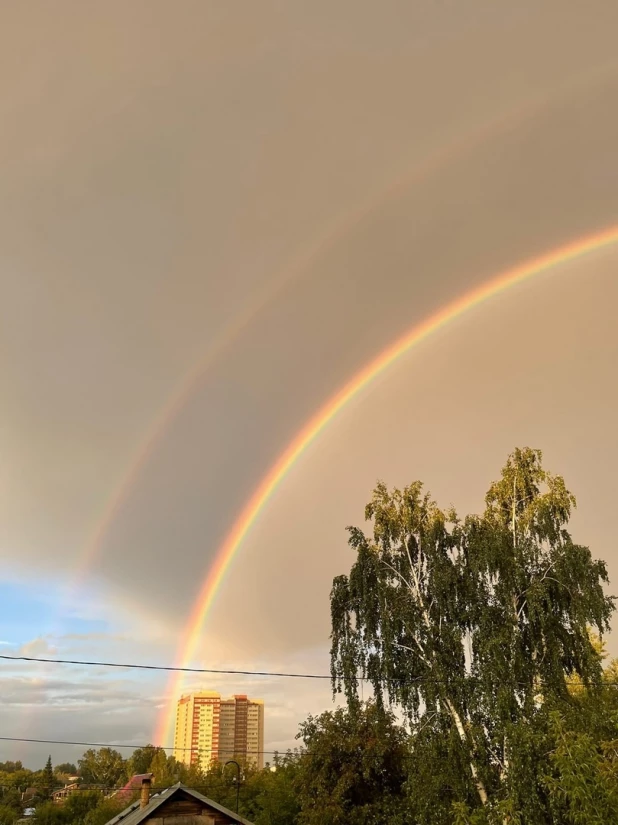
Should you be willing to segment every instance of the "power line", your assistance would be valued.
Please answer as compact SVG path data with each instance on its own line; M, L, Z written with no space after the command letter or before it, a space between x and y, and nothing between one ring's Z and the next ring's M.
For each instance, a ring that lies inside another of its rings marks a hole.
M21 661L35 663L87 666L123 669L132 669L156 671L196 673L284 678L323 680L332 681L333 676L324 674L313 674L286 672L258 671L183 667L163 665L154 665L97 661L57 659L38 657L15 656L0 654L0 659L11 661ZM439 683L445 681L433 678L421 677L409 681L416 682L432 682ZM373 681L368 677L357 676L355 680L368 682ZM390 682L402 682L404 679L391 679Z
M208 748L175 748L171 746L158 746L150 744L145 745L125 744L117 744L60 740L55 740L0 736L0 741L34 744L59 745L105 748L116 749L120 748L127 749L164 750L189 751L193 753L220 753L220 749ZM292 751L289 747L286 751L274 750L249 751L243 754L234 753L234 758L247 759L260 755L279 757L283 760L304 758L311 756L302 746ZM125 790L138 792L139 788L130 789L125 786L116 787L96 788L79 788L71 790L85 790L118 791ZM167 790L167 787L158 789L151 787L151 790ZM411 755L403 755L405 759L411 758ZM378 755L372 757L378 759ZM56 790L64 790L62 787Z
M118 792L124 791L129 795L140 793L140 787L126 788L126 786L112 786L108 787L100 786L93 787L83 786L79 786L74 788L69 788L63 787L54 789L53 793L66 790L70 792L67 796L72 795L77 792L103 793ZM170 790L170 785L157 787L151 785L149 789L151 794L160 793ZM192 783L190 787L194 790L211 790L215 782L210 785L200 784L196 785ZM241 788L244 783L241 779ZM235 783L235 776L232 781Z
M125 669L137 669L155 671L198 673L255 676L289 678L301 678L327 680L333 679L330 675L259 671L180 667L163 665L155 665L94 661L42 658L38 657L15 656L0 654L0 659L12 661L20 661L53 664L76 665Z
M145 745L127 744L115 744L94 742L40 739L30 738L0 736L0 741L34 744L44 744L119 749L119 748L136 750L143 749L181 751L195 753L211 753L215 752L219 753L220 749L195 747L187 748L177 748L173 746L161 746L149 744ZM259 751L249 750L244 754L237 754L237 756L249 758L258 755L287 755L279 751Z
M203 668L180 667L165 665L155 665L98 661L43 658L0 654L1 660L62 665L70 665L124 669L133 669L154 671L196 673L228 675L323 680L333 680L332 675L285 672L261 671ZM432 683L436 684L449 683L450 680L431 677L420 677L409 679L391 679L381 680L382 684L391 683L399 683L420 684ZM355 676L356 682L373 682L371 677ZM588 686L584 681L569 681L568 686ZM603 680L602 685L609 686L618 685L618 681ZM468 680L481 681L480 677L466 676ZM522 682L517 684L524 686L528 684ZM340 680L338 675L335 680Z

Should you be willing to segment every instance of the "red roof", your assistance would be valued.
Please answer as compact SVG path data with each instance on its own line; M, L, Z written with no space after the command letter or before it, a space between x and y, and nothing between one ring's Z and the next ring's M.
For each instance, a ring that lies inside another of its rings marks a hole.
M152 780L154 774L150 773L146 773L144 774L134 775L126 784L122 789L117 792L114 796L120 799L129 798L137 791L140 790L143 780L148 779Z

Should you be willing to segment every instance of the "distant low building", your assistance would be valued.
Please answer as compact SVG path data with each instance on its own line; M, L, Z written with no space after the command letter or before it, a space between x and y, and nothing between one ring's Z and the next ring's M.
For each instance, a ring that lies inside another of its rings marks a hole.
M141 785L140 798L105 824L108 825L164 825L169 822L175 825L253 825L253 823L195 791L179 783L150 797L151 778L144 778Z
M62 788L54 791L52 794L52 800L57 803L61 803L65 801L68 797L74 793L79 790L79 783L73 781L73 783L66 785Z

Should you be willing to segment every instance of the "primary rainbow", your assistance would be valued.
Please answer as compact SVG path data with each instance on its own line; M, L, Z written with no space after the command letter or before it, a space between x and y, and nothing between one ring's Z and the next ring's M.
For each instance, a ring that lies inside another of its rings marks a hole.
M548 102L544 96L535 96L521 105L492 117L455 140L434 148L410 168L398 176L379 192L371 192L366 199L325 227L320 236L298 251L278 272L265 288L221 333L184 376L161 411L151 423L131 458L123 475L104 506L84 548L75 561L72 579L67 586L65 602L69 603L88 573L95 558L99 556L111 529L130 497L135 486L163 438L204 381L208 370L222 353L240 334L261 310L292 282L301 277L318 257L348 233L379 206L398 196L412 185L440 171L478 146L502 133L507 133L545 108ZM585 89L608 73L613 77L616 67L611 63L579 77L576 88ZM570 83L558 96L567 99L575 92L574 84Z
M219 550L191 612L179 650L178 662L180 667L187 667L193 658L204 623L227 571L241 544L270 498L293 465L314 440L345 405L374 379L413 347L463 314L511 288L552 268L618 242L618 225L612 227L569 243L506 271L477 288L461 296L407 332L360 370L332 397L319 410L303 427L268 471L243 508ZM165 744L173 730L177 698L182 688L183 674L174 674L171 681L168 703L159 720L154 741Z

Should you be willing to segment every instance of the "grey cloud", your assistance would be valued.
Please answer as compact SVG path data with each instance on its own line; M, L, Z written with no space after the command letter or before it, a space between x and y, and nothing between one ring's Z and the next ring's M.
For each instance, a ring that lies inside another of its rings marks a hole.
M228 527L279 452L320 403L373 355L452 296L461 294L507 266L616 220L618 213L617 191L592 172L598 165L610 167L614 160L618 123L611 113L616 87L612 81L588 96L548 111L491 144L478 147L462 161L388 203L335 248L311 276L255 322L244 344L233 352L173 428L133 499L131 519L121 518L98 565L102 574L120 590L128 568L131 582L140 574L141 562L127 553L133 545L149 546L148 605L152 599L175 627L180 627ZM276 539L266 536L250 558L246 542L229 575L236 583L216 609L227 617L216 625L220 633L231 633L235 623L240 637L266 640L269 653L317 643L328 636L328 581L323 572L333 559L332 546L304 550L303 525ZM168 588L169 555L171 547L182 547L183 564L174 571L176 587ZM297 586L297 577L303 569L303 552L310 581L319 583L320 590ZM382 273L378 308L371 300L376 272ZM246 365L256 347L263 353L249 377ZM374 465L374 477L388 473L388 456ZM242 620L244 605L251 605L252 625L247 629ZM344 518L335 541L345 555ZM125 559L122 577L116 574L120 558ZM299 316L293 307L302 305L307 313ZM311 333L319 317L319 337ZM303 380L288 393L298 374ZM321 449L325 433L313 451ZM493 393L486 381L483 392ZM555 134L564 136L556 146ZM564 314L573 312L565 302Z
M38 704L72 706L76 704L83 705L96 703L104 713L106 705L113 709L120 702L128 702L143 703L143 698L139 690L122 689L116 684L92 682L87 684L50 678L36 678L18 677L8 678L4 676L2 682L2 695L3 703L25 705Z
M43 579L50 610L70 618L105 619L111 633L54 633L21 649L78 658L175 663L192 606L229 527L263 475L309 417L369 359L426 315L508 266L618 220L615 36L617 4L596 0L566 15L558 0L455 4L269 3L244 9L241 27L233 5L138 3L121 19L112 3L90 11L60 0L52 10L20 4L1 10L0 46L7 69L0 80L0 114L7 125L0 149L5 178L0 204L2 372L0 523L4 569L25 582ZM273 496L229 569L194 656L202 666L323 672L328 669L328 596L332 576L350 567L344 525L362 522L362 507L377 475L398 483L422 477L441 500L474 510L508 450L520 442L546 447L548 463L582 491L578 529L618 575L606 514L615 458L615 278L597 258L560 281L537 284L438 335L366 392L315 441ZM115 685L99 671L11 667L0 669L9 696L30 695L30 729L44 737L145 742L168 695L168 676L123 673ZM264 694L269 742L292 743L297 721L331 703L329 684L207 675L188 678L185 684ZM138 449L188 374L213 347L218 353L141 463ZM28 727L0 709L0 723L18 733ZM63 590L86 567L71 600Z

